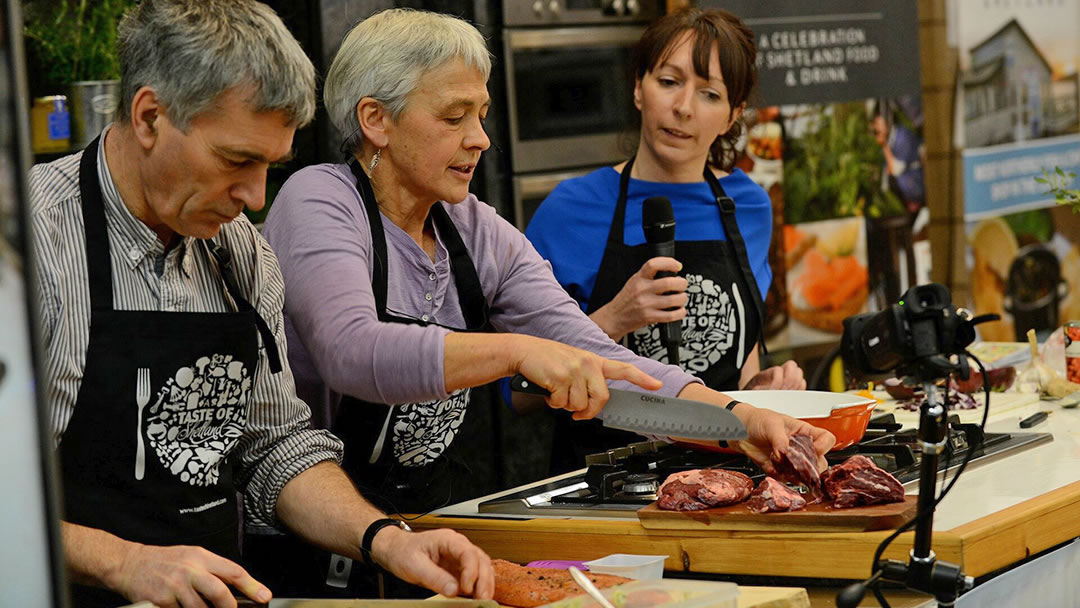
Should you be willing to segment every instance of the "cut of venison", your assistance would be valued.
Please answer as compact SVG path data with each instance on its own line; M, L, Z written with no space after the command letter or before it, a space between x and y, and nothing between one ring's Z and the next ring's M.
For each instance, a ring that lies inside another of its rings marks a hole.
M813 443L813 439L808 435L799 434L791 437L788 448L775 466L776 470L775 477L780 480L792 483L805 485L809 491L807 502L811 504L823 501L824 496L821 489L821 482L817 467L817 456Z
M720 469L698 469L671 474L658 490L658 508L668 510L691 511L732 504L745 500L754 488L752 480L742 473Z
M802 495L792 490L783 483L771 477L766 477L753 492L747 504L751 510L758 513L794 511L805 508L806 502Z
M887 503L900 502L905 501L905 491L902 484L889 473L876 466L871 459L863 455L854 455L843 463L829 468L822 476L824 489L828 496L832 498L834 507L841 508Z

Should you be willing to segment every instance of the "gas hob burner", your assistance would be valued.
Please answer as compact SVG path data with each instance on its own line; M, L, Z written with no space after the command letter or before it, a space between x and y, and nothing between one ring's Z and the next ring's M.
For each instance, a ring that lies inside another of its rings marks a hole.
M624 478L621 490L624 494L631 495L647 495L651 494L655 495L659 486L659 479L658 475L651 473L646 473L642 474L632 474L628 475Z

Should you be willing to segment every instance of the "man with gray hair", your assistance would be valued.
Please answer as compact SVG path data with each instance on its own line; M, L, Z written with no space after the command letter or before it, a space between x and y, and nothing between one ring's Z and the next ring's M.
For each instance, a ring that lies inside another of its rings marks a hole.
M82 152L34 168L30 175L34 262L38 276L42 350L51 427L61 463L65 505L62 535L76 606L104 606L146 599L159 606L237 606L231 588L259 602L269 601L271 592L233 561L238 555L237 490L241 491L249 524L286 527L316 545L353 558L370 557L399 577L449 595L492 596L494 576L486 554L449 529L414 534L373 507L358 494L340 468L341 442L327 432L309 429L310 409L295 396L293 376L284 361L283 285L275 256L241 211L264 206L267 166L288 156L295 130L312 120L316 74L310 62L274 12L255 0L144 0L126 15L119 29L122 99L118 119Z

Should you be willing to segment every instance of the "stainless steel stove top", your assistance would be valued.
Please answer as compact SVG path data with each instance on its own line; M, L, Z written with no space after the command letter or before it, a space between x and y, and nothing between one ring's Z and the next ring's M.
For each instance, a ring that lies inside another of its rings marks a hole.
M636 517L635 512L656 499L656 488L670 474L684 470L713 467L739 471L749 476L757 483L764 477L762 471L741 454L703 452L660 442L643 442L587 457L585 472L478 503L480 513L488 514L561 516ZM911 489L917 486L921 456L914 429L903 430L887 415L873 420L862 441L854 446L827 455L830 465L837 464L856 454L865 454ZM968 469L978 467L1017 452L1053 440L1050 433L986 433ZM959 467L969 447L977 444L982 432L978 425L955 422L950 433L950 453L939 462L939 476L943 476Z

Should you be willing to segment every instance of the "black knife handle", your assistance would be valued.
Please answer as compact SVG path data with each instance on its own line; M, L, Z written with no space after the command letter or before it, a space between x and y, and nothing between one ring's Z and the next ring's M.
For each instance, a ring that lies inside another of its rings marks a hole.
M510 379L510 385L512 390L518 392L543 396L550 396L550 392L541 386L534 383L521 374L517 374Z
M1040 411L1019 422L1019 426L1022 428L1030 428L1042 422L1047 419L1047 412L1043 411Z

